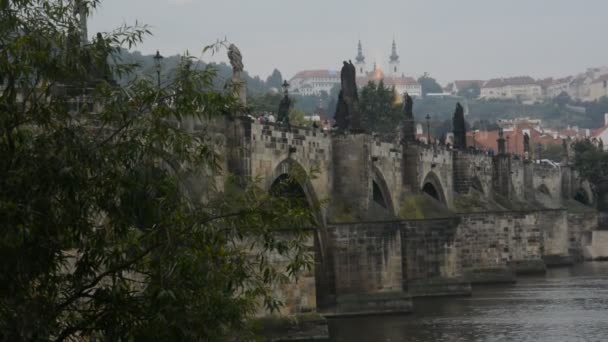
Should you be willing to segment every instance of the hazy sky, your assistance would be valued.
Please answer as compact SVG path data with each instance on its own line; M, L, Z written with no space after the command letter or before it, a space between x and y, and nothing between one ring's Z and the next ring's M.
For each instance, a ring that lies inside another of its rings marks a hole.
M246 70L264 78L276 67L286 76L291 77L297 71L307 69L338 69L344 59L355 59L357 39L361 38L368 63L386 64L394 35L401 60L401 70L407 75L418 76L426 71L443 83L456 79L484 79L501 76L529 75L534 77L563 76L580 72L591 66L608 65L608 0L360 0L103 0L102 5L89 21L89 34L110 30L125 22L131 24L137 21L151 26L154 35L137 48L144 53L151 53L159 49L164 56L188 51L199 57L203 46L225 37L241 49ZM224 51L219 60L226 60Z

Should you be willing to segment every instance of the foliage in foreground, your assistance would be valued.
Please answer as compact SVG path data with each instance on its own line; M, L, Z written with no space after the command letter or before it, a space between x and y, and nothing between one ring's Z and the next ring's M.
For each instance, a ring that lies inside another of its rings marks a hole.
M0 72L2 84L0 107L0 339L8 341L33 340L224 340L245 332L247 321L260 303L273 310L280 305L269 292L270 285L286 280L311 263L304 251L305 229L314 222L310 211L288 197L272 196L253 183L231 182L215 189L213 179L223 161L214 149L215 137L207 122L242 110L232 97L212 90L213 70L192 67L193 60L185 57L174 77L158 90L154 80L134 78L128 85L118 86L109 80L106 60L118 55L119 47L131 47L147 34L146 26L123 27L81 46L75 33L74 3L66 1L23 0L5 2L0 16ZM275 269L269 261L270 253L281 254L291 261L286 270ZM130 73L133 67L114 60L112 74ZM279 240L274 232L284 227L292 227L292 239ZM178 128L192 119L203 124L196 132ZM204 193L193 190L192 184L203 184ZM91 9L100 3L96 0L88 2Z

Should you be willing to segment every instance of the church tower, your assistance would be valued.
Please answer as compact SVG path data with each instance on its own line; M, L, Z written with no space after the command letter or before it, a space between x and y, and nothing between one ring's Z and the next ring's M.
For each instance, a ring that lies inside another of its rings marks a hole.
M358 53L355 59L355 64L357 75L362 76L364 76L367 72L366 64L365 62L365 58L363 54L362 49L361 41L359 39L358 46Z
M396 77L399 76L400 71L399 68L400 60L399 62L399 57L397 54L396 44L394 39L393 38L392 46L392 50L391 54L389 58L389 75Z

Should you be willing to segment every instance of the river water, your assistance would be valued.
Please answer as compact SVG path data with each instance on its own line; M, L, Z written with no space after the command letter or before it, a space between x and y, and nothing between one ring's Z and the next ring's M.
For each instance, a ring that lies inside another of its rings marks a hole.
M423 299L414 301L414 313L407 315L379 316L337 319L329 320L331 341L350 342L384 341L389 342L407 341L418 342L443 341L448 342L471 341L533 341L537 342L576 341L608 341L608 263L594 263L581 264L570 268L550 269L546 275L537 277L518 277L518 284L508 285L474 286L472 297Z

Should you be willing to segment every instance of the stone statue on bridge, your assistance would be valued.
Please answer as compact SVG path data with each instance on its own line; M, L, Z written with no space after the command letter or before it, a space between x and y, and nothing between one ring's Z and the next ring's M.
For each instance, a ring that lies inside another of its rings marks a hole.
M415 130L415 125L413 113L413 101L409 94L405 92L403 100L404 106L403 105L404 119L402 129L402 138L401 140L402 144L405 144L416 141Z
M238 98L243 106L247 105L246 104L246 84L242 76L244 70L244 66L242 60L242 56L240 50L234 44L230 44L228 48L227 54L231 65L233 70L233 74L231 84L234 89L234 96Z
M105 40L100 32L97 32L95 42L94 44L97 56L98 57L94 60L92 74L96 81L100 80L104 80L113 83L113 79L112 72L110 66L108 62L109 50L109 43Z
M454 147L454 149L466 149L466 126L464 116L464 109L460 103L457 103L455 112L453 118Z
M277 122L281 124L283 124L289 126L290 122L289 121L289 112L291 105L291 101L287 94L285 94L279 105L279 106L277 114Z
M356 69L352 63L344 61L341 71L341 90L338 97L338 102L335 115L336 125L339 130L349 130L355 132L360 132L361 130L358 96L356 82Z

